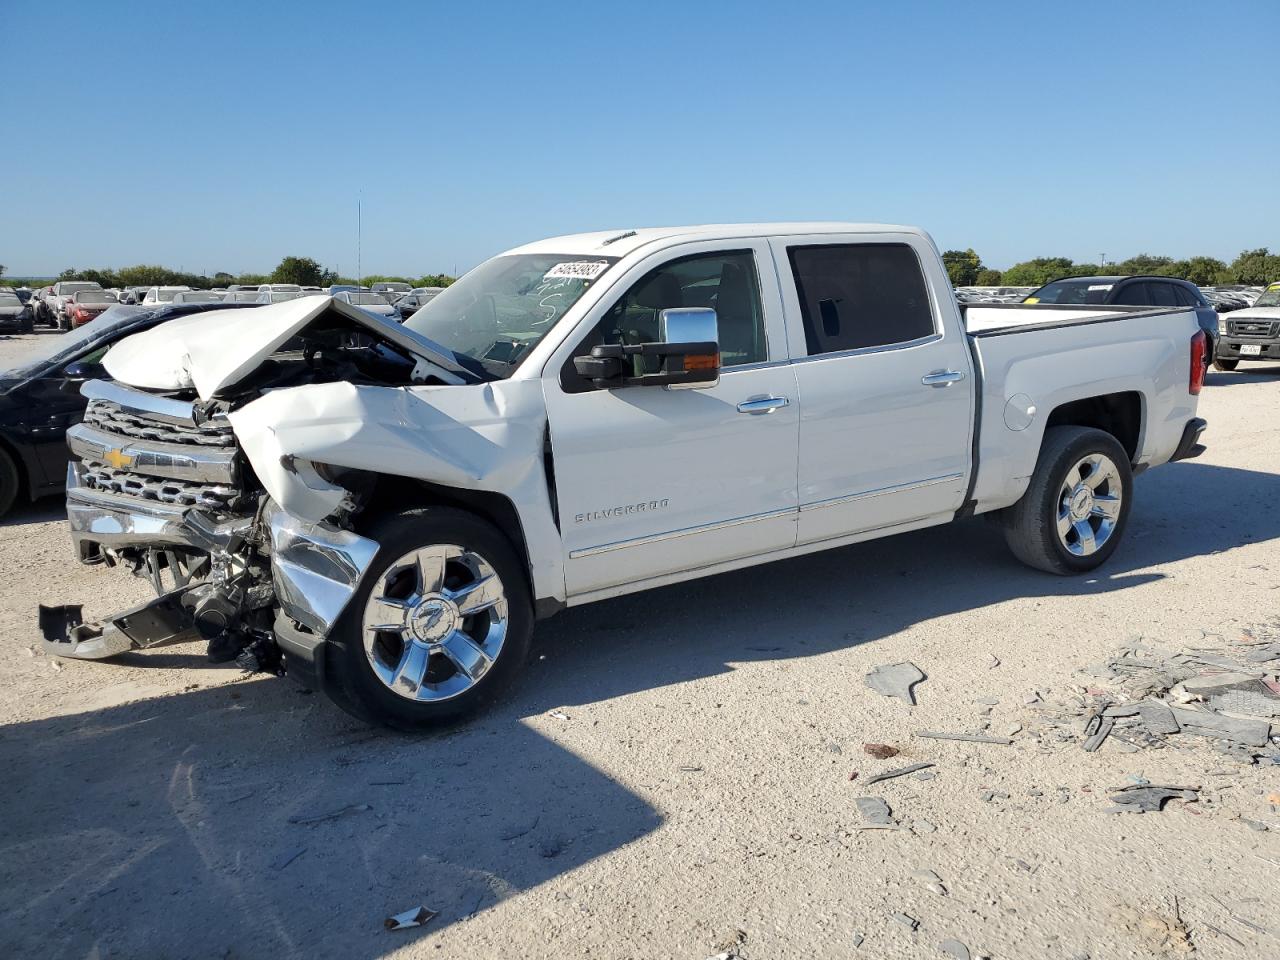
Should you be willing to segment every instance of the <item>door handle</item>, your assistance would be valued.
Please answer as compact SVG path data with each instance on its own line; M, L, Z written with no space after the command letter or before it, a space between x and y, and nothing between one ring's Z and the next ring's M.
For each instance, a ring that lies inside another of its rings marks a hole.
M736 408L740 413L757 414L766 414L771 413L775 410L789 405L789 399L785 397L775 396L748 400L738 403Z
M964 372L947 370L926 375L921 380L921 384L936 387L946 387L955 382L962 381L965 377Z

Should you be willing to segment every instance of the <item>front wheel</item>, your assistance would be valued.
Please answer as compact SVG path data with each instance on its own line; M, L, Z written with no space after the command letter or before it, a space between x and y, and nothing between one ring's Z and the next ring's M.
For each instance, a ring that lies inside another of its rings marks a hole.
M1221 371L1228 372L1236 370L1239 363L1238 359L1230 358L1216 358L1213 362L1214 367Z
M354 716L400 729L422 730L455 720L495 701L526 661L534 620L525 568L511 544L498 530L474 515L453 508L434 507L405 511L382 518L368 533L381 547L363 582L330 634L328 661L335 701Z
M1117 547L1126 526L1132 496L1132 473L1127 453L1113 436L1097 429L1064 426L1047 429L1032 480L1022 498L1005 512L1006 541L1016 557L1032 567L1062 576L1091 571L1106 561Z

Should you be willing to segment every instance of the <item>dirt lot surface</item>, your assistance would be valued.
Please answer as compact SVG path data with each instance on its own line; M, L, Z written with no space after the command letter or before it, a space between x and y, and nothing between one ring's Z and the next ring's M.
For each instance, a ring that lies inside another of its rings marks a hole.
M37 602L75 602L102 616L145 596L143 585L119 570L80 567L72 561L57 498L22 507L0 523L0 824L0 957L267 957L746 958L946 957L939 945L953 938L975 958L1280 957L1280 767L1224 755L1207 738L1174 736L1159 750L1111 736L1094 754L1080 749L1083 716L1068 716L1103 680L1087 672L1126 646L1168 655L1205 648L1237 654L1276 634L1280 602L1280 368L1258 367L1210 377L1201 402L1209 453L1141 476L1126 543L1097 577L1061 580L1019 566L994 528L979 519L569 611L541 625L527 673L505 706L463 727L416 739L366 728L290 682L208 665L194 642L104 663L56 662L41 653L34 626ZM1111 814L1110 792L1136 779L1199 788L1197 803L1175 797L1156 814ZM863 677L876 666L905 661L923 669L915 706L872 692ZM383 918L422 905L440 913L420 930L385 931ZM898 829L866 829L859 797L883 798ZM920 731L983 731L1010 744L919 739ZM866 785L873 774L920 761L935 764L923 773ZM864 742L892 744L901 754L881 761L863 752ZM19 344L0 340L0 363Z

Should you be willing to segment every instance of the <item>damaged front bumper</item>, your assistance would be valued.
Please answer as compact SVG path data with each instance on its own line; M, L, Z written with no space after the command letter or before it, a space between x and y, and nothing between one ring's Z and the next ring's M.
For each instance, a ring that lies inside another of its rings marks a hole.
M298 679L317 687L322 682L324 641L360 585L379 547L376 542L330 524L301 521L268 499L257 514L218 520L199 508L149 500L94 488L84 482L84 467L73 462L68 472L67 513L73 543L82 562L95 562L107 551L182 550L210 556L211 578L161 595L154 601L112 617L100 624L82 624L78 607L41 608L40 624L48 654L65 657L97 660L135 649L186 639L199 625L201 605L211 597L229 602L231 593L219 579L220 571L254 569L252 550L270 556L270 606L274 607L275 638ZM219 611L239 609L235 604L220 603ZM243 595L243 583L234 588Z

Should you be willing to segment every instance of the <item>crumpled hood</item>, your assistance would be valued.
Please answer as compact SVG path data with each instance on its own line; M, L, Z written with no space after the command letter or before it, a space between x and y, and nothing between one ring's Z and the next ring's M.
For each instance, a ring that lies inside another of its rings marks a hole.
M461 369L451 351L392 322L322 294L246 309L210 310L173 319L115 344L103 358L102 364L113 379L139 388L163 391L194 389L206 401L244 379L293 336L325 313L335 312L437 367L447 382L463 382L452 372Z

